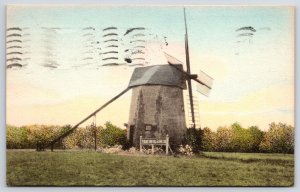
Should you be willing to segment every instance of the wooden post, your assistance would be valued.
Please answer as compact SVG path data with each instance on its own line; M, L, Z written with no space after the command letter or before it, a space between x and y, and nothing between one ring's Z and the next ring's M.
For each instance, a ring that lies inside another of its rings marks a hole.
M167 133L166 138L166 155L168 155L169 145L169 137Z
M96 119L96 113L94 116L94 121L92 125L93 130L94 134L94 149L96 152L97 148L97 134Z
M142 152L142 136L140 136L140 152Z
M154 153L154 144L151 145L152 149L152 156Z
M96 129L94 126L94 149L96 152L97 148L97 136Z

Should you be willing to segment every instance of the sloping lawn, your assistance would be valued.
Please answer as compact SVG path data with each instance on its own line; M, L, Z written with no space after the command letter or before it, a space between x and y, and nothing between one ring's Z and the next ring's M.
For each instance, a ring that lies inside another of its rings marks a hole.
M7 185L12 186L93 186L292 186L294 182L294 155L266 154L221 153L203 153L202 155L193 157L153 156L128 156L112 154L104 154L92 151L67 151L43 152L27 151L7 150Z

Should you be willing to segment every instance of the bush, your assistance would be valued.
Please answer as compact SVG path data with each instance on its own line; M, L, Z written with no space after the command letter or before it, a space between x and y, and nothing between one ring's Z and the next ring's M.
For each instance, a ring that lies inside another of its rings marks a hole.
M187 145L191 147L193 153L197 153L200 152L201 148L201 140L202 130L200 129L192 128L188 128L185 136L184 145Z
M48 144L54 139L63 133L71 127L69 126L62 126L64 127L58 126L37 125L33 125L18 127L7 125L7 131L6 138L7 148L10 149L14 148L15 149L36 148L38 144L40 148ZM58 142L58 145L62 146L62 144Z
M117 145L122 145L123 147L123 149L128 149L129 147L128 141L126 135L126 130L123 130L118 127L114 125L109 122L106 122L105 127L105 128L100 131L98 138L103 145L107 147L107 146L110 147Z
M275 124L274 122L269 125L269 129L268 132L266 132L260 145L260 150L264 152L288 153L294 153L294 127L281 123Z
M216 151L216 136L215 132L211 131L209 128L205 127L202 132L203 132L202 137L202 147L201 145L202 150L207 151Z
M28 138L28 129L25 127L17 127L9 125L7 126L6 137L6 145L8 149L16 149L29 148L30 146L30 144Z
M103 127L100 126L96 127L92 125L88 126L84 127L86 128L77 128L75 131L65 138L64 139L63 144L65 148L70 149L74 149L78 148L81 149L85 148L88 149L94 149L95 145L95 133L96 135L96 143L97 147L101 147L103 146L101 142L98 137Z
M31 126L26 126L28 130L28 140L29 140L31 144L31 148L41 148L41 149L51 142L56 138L61 135L62 130L61 132L62 127L61 126L45 125L29 125Z
M104 127L99 126L97 127L92 126L88 126L85 128L77 128L71 135L67 136L64 140L64 145L67 149L80 148L94 149L95 143L95 133L96 135L96 141L97 147L112 147L118 145L122 145L123 149L128 149L129 147L126 135L126 131L121 129L118 127L109 122L106 122Z

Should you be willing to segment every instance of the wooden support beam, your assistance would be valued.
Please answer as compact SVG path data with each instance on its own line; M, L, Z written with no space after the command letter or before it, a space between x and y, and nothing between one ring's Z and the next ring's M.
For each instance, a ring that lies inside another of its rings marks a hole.
M83 123L95 115L100 111L117 99L128 91L131 88L126 88L125 90L120 93L116 96L111 99L103 105L96 110L81 121L74 126L73 128L61 135L55 139L48 145L45 147L53 146L56 142L72 133L75 129L76 129ZM51 147L52 152L53 150L53 148Z

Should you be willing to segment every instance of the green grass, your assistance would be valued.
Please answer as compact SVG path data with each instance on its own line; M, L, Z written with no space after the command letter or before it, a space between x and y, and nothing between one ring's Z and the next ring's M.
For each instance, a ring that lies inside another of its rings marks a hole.
M238 160L242 162L264 162L278 164L287 164L292 163L294 156L293 154L282 154L258 153L230 153L212 152L204 152L200 155L203 156L204 156L208 158L215 159L234 160Z
M294 155L272 154L230 153L212 153L206 152L199 156L195 157L135 156L124 156L112 154L103 154L98 152L88 151L59 151L51 152L19 151L7 150L7 184L10 186L33 186L37 185L70 186L169 186L292 186L294 182Z

